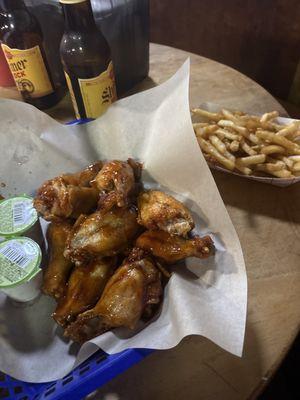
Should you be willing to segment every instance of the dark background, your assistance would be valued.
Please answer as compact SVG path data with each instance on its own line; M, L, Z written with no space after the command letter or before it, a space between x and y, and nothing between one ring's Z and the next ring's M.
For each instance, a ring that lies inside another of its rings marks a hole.
M298 86L289 96L296 73L300 57L300 0L154 0L150 0L151 28L151 41L175 47L208 57L237 69L255 80L277 97L298 102L299 92Z

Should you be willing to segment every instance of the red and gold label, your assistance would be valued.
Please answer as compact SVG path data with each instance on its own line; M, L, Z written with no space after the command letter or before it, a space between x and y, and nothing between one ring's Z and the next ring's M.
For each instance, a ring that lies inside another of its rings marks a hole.
M115 81L113 67L113 65L111 61L106 71L102 72L99 76L93 78L87 79L78 79L78 81L83 101L86 113L87 118L96 118L105 112L109 105L117 99Z
M37 98L45 96L52 93L54 90L49 77L39 45L25 50L13 49L4 44L1 44L2 48L18 89L21 93L25 93L32 98Z

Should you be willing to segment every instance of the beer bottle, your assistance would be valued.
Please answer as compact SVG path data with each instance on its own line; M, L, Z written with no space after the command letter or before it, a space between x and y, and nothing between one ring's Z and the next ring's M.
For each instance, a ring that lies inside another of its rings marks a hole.
M50 73L43 47L43 37L41 29L38 22L33 14L31 14L25 5L23 0L0 0L0 38L3 51L15 81L17 87L25 101L41 109L49 108L57 103L58 99Z
M98 29L95 22L91 6L90 0L59 0L62 5L65 19L65 29L60 48L61 57L66 79L77 119L84 118L95 118L102 114L111 103L116 100L116 91L113 67L109 45L103 35Z

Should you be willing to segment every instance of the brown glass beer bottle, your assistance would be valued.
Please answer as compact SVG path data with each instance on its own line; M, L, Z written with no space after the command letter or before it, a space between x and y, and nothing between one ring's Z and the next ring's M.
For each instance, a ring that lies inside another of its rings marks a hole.
M31 14L25 5L23 0L0 0L0 34L1 46L15 81L16 85L24 100L40 109L46 109L56 104L58 99L50 73L43 47L43 37L41 29L38 22L33 14Z
M103 35L98 29L95 22L91 6L90 0L59 0L62 5L65 19L65 29L60 48L60 52L66 79L71 96L73 105L77 119L84 118L95 118L102 114L112 102L116 100L116 91L113 67L109 45Z

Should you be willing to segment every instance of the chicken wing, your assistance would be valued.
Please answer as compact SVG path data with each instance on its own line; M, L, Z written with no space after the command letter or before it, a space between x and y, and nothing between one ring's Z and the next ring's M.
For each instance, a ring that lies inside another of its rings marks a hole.
M88 216L81 216L74 226L73 234L69 236L65 252L65 256L75 262L82 262L92 257L107 257L115 255L126 249L135 238L138 233L139 227L137 223L137 214L134 208L118 208L108 211L100 210Z
M70 174L66 174L62 175L68 184L71 185L83 187L88 187L92 186L90 184L94 179L99 172L103 166L103 163L100 161L98 161L93 164L92 164L83 170L76 173Z
M78 342L83 342L99 335L112 328L123 327L134 329L144 310L150 304L159 304L162 294L161 277L160 272L149 258L144 258L135 260L127 259L109 280L99 301L94 308L79 315L76 321L67 327L64 335Z
M49 262L44 273L42 290L46 294L58 300L63 295L73 264L70 260L66 259L63 255L67 238L72 229L72 225L67 222L56 223L52 222L49 227L47 233L47 237L49 249Z
M136 241L136 246L147 251L168 264L174 263L188 257L206 258L213 254L214 247L213 242L210 236L201 237L197 236L191 239L186 239L178 236L172 235L164 231L147 231L140 235Z
M114 206L122 207L130 205L130 199L134 193L136 178L138 178L141 165L130 160L126 162L115 160L106 163L96 177L93 183L100 191L100 199L98 205L99 209L109 210Z
M183 236L186 236L188 232L194 228L194 222L190 213L184 205L169 195L160 191L154 190L146 191L140 193L138 199L138 206L139 212L138 219L138 223L144 226L150 230L162 230L172 234Z
M87 310L95 305L101 296L107 282L113 273L116 261L115 258L105 258L90 261L87 265L76 266L72 272L68 282L65 294L60 300L56 309L52 316L58 324L62 325L63 327L74 320L79 314Z
M34 206L39 214L43 216L46 220L58 220L68 218L77 218L80 214L90 212L95 208L96 208L99 197L99 190L93 187L89 187L89 182L94 178L101 167L102 163L98 162L89 167L83 171L75 174L68 174L60 176L45 182L38 190L34 202Z

